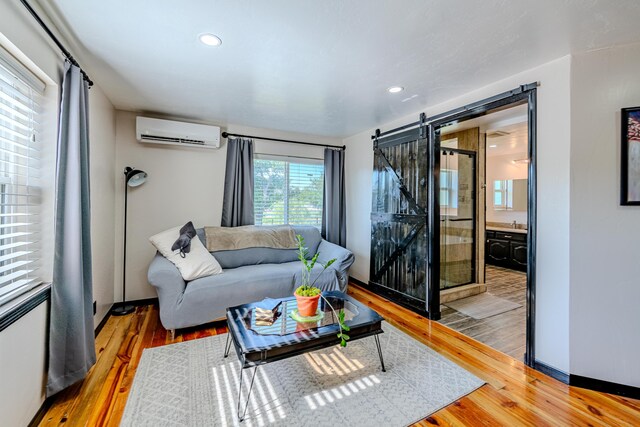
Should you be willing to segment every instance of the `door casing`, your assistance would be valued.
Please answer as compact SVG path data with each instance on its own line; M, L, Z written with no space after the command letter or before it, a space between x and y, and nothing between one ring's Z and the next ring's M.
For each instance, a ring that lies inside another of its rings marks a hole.
M418 127L420 134L428 137L428 166L430 173L428 177L429 195L427 209L428 256L427 263L428 268L426 306L423 310L407 304L402 304L432 320L439 320L441 316L440 307L440 214L439 201L440 157L440 129L445 126L518 105L527 104L528 124L528 211L527 215L528 223L527 243L528 249L527 281L526 300L526 345L525 362L528 366L535 367L535 324L536 282L537 190L537 90L538 83L534 82L494 96L428 118L423 112L419 120L382 133L378 128L372 138L376 142L381 137L409 129ZM386 290L373 286L374 292L385 294Z
M531 83L512 90L427 119L430 152L429 157L431 175L429 176L430 192L428 211L429 239L429 279L427 289L427 312L430 319L439 320L441 316L440 309L440 234L439 226L440 212L439 202L440 156L440 129L445 126L477 117L503 109L527 103L528 116L528 210L527 214L528 226L527 240L528 254L526 299L526 345L525 362L528 366L535 367L535 329L536 259L537 211L537 107L537 83Z

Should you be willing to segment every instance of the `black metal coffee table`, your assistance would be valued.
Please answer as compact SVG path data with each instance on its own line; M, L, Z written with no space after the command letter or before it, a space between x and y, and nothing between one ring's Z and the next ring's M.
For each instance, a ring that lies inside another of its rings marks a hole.
M240 421L244 420L258 366L339 344L340 340L337 336L339 329L338 320L329 306L324 300L320 298L319 307L324 315L322 319L315 322L296 322L290 315L297 307L295 297L281 299L268 299L258 302L228 308L226 314L229 331L225 348L224 357L228 356L232 342L241 363L238 397L237 415ZM323 294L336 311L345 310L345 322L350 328L348 334L350 338L349 342L372 336L375 340L382 370L385 371L383 357L378 334L383 333L381 326L383 318L373 310L342 292L332 291ZM271 309L282 300L280 315L272 324L265 324L255 320L254 311L258 307ZM241 410L242 382L244 369L254 367L244 409Z

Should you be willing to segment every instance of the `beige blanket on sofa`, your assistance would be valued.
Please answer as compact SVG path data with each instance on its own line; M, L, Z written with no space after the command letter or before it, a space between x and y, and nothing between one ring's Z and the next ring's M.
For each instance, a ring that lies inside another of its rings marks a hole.
M207 248L210 252L260 247L280 249L293 249L297 248L297 240L293 228L289 226L242 226L238 227L205 227L206 243Z

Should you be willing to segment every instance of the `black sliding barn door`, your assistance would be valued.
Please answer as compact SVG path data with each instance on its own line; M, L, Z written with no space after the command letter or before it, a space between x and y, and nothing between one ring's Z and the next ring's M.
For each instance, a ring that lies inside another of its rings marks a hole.
M373 194L371 220L372 233L370 267L370 285L374 290L401 304L410 306L421 311L426 311L428 273L428 242L427 211L429 188L428 176L429 166L428 157L429 151L426 127L421 127L374 140Z

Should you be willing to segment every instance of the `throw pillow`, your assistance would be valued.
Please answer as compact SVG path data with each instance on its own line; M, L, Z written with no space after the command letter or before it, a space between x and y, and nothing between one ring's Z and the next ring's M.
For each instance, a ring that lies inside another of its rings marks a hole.
M181 257L185 259L186 254L190 252L192 238L196 236L196 231L191 221L190 221L182 227L179 231L180 235L174 243L171 248L172 252L178 250Z
M148 239L162 255L170 261L177 267L185 281L191 281L199 278L222 273L222 269L214 256L209 253L197 236L191 239L191 245L189 253L183 258L178 251L171 250L172 245L180 235L180 227L178 227L156 234Z

